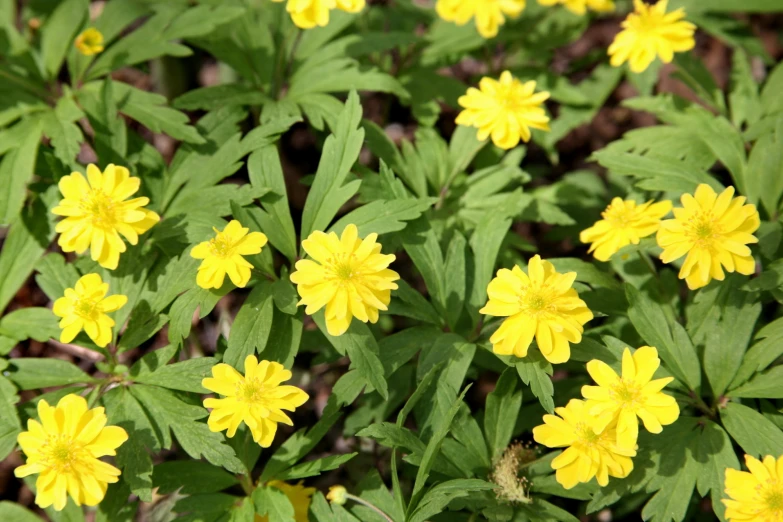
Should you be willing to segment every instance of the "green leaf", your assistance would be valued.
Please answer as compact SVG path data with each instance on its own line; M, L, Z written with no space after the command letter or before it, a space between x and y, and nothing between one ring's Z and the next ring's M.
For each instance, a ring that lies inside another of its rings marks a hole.
M78 154L84 137L80 128L74 123L85 116L84 112L79 108L71 97L65 96L58 100L54 110L46 113L42 120L43 133L50 138L50 142L54 149L55 156L65 165L71 165Z
M117 463L123 470L122 478L130 487L131 491L144 501L152 502L152 480L153 466L148 450L159 450L160 446L155 436L153 427L140 403L123 387L118 387L108 391L103 397L109 424L122 427L128 433L128 440L117 449Z
M261 281L250 293L237 314L231 329L228 341L228 347L223 358L224 362L236 368L242 369L246 357L264 350L271 331L273 316L273 306L272 283L268 281Z
M446 302L445 277L445 263L439 242L430 222L425 215L411 222L400 234L405 249L416 267L422 275L434 305L441 315L445 315Z
M12 383L4 377L0 377L0 459L5 459L13 450L16 447L18 434L22 431L22 425L17 411L15 406L19 399L16 393L16 389Z
M350 212L337 221L329 230L339 235L349 223L358 226L360 238L372 233L381 235L402 230L406 227L408 222L416 219L436 202L436 198L425 198L422 199L375 200Z
M155 385L170 389L205 394L209 392L201 386L202 379L211 376L211 368L217 364L217 360L212 357L201 357L163 366L152 372L139 375L133 379L137 382L151 385Z
M756 336L757 341L747 352L744 357L735 377L730 386L731 388L735 388L745 382L756 372L765 369L783 354L783 318L778 318L760 329Z
M194 459L199 459L203 456L206 460L215 465L224 467L228 470L237 473L242 473L246 471L242 462L238 460L232 448L225 443L225 439L223 433L211 432L207 424L197 420L207 416L207 411L201 407L188 404L179 399L176 395L160 387L137 384L130 388L131 392L150 413L153 420L159 426L159 430L168 434L169 430L173 431L183 450Z
M730 402L720 412L721 419L725 428L731 436L746 453L756 457L770 454L775 455L783 445L783 432L759 412L741 404Z
M697 478L697 488L700 495L705 498L709 491L711 495L713 508L720 519L724 520L725 507L721 501L725 488L725 473L727 469L739 469L740 464L727 433L718 425L711 421L707 420L697 445L695 447L695 456L702 469Z
M423 297L419 292L412 288L408 283L401 279L396 282L398 289L392 294L388 312L391 315L397 315L411 318L438 326L442 325L443 321L428 300Z
M708 184L719 193L725 188L713 177L696 165L674 158L669 158L642 156L625 152L615 152L605 149L594 153L592 157L601 165L613 173L638 179L634 184L641 189L683 192L693 193L697 186L702 183Z
M181 343L182 339L188 336L190 332L193 315L199 309L199 318L202 319L211 312L219 300L233 288L233 284L225 283L221 289L217 290L208 290L200 288L193 288L184 293L177 298L172 305L169 314L170 320L169 333L169 341L173 343Z
M751 151L747 171L746 193L752 203L760 200L769 215L776 215L783 191L783 149L783 114L779 114L774 121L774 127L768 132L762 134L755 143Z
M46 358L15 358L10 361L10 366L5 375L22 390L26 390L80 383L92 383L94 379L72 363L60 359Z
M369 438L374 440L384 446L391 448L402 448L411 453L423 455L426 449L426 445L413 433L409 429L387 422L381 422L372 424L356 433L356 436Z
M689 386L690 390L697 390L701 383L701 369L696 351L685 329L678 323L669 324L664 313L661 305L654 302L647 296L629 284L625 284L626 296L630 305L628 315L634 326L644 340L651 346L656 347L667 369L679 380Z
M0 334L21 341L31 338L40 342L46 342L51 338L58 338L61 330L58 326L58 320L49 308L33 307L18 309L0 318Z
M37 153L40 141L42 130L39 120L35 120L30 124L25 126L24 130L18 129L23 133L17 138L20 142L19 147L5 155L0 163L0 177L3 181L0 185L0 226L6 226L13 222L20 212L24 204L28 184L34 175Z
M448 246L444 263L444 269L448 277L444 278L445 308L445 314L449 328L453 331L457 330L457 323L465 307L466 284L466 250L467 242L462 234L455 232Z
M336 422L342 414L337 408L331 408L328 404L322 417L313 426L308 429L303 428L299 430L286 440L274 453L264 468L260 480L265 481L276 478L283 472L309 453L327 433Z
M221 107L235 105L261 105L268 101L268 97L255 87L241 84L227 84L200 88L189 91L176 99L171 103L175 108L183 110L213 110Z
M181 488L180 493L190 495L217 492L239 483L237 478L222 469L201 461L168 461L155 466L152 477L154 487L158 488L158 493L164 495L172 493Z
M433 487L424 495L414 511L410 515L406 520L410 522L424 522L428 520L433 516L443 512L447 505L453 500L458 498L471 496L478 492L491 490L497 487L493 484L480 479L457 479L443 482Z
M731 84L728 98L731 115L731 122L736 128L740 128L745 124L754 124L761 116L762 110L759 89L752 72L751 65L748 55L742 48L736 48L732 56Z
M355 452L353 453L338 455L334 455L306 462L296 465L281 473L279 480L295 480L319 475L323 472L333 470L338 468L359 454Z
M421 502L421 495L432 468L440 452L443 442L451 427L451 425L462 405L462 401L470 386L469 384L452 403L445 415L443 420L434 432L427 445L417 472L411 496L411 501L408 507L408 513L411 515Z
M76 269L72 264L66 263L65 259L61 254L51 253L43 257L36 263L35 268L39 273L35 277L36 283L46 294L49 298L53 301L63 296L66 288L73 288L80 275Z
M255 510L258 515L266 515L270 522L294 522L294 507L284 492L274 487L262 487L255 488L252 495L252 499L255 506Z
M538 398L541 405L547 412L554 413L554 403L553 399L554 389L551 378L553 371L552 366L543 356L540 351L536 350L529 350L527 356L515 364L517 372L522 379L524 383L530 386L532 392Z
M320 162L303 210L301 236L307 238L314 230L325 230L340 208L357 192L360 182L354 181L344 185L351 168L358 158L364 136L364 130L359 128L362 112L358 94L353 90L349 96L334 134L329 136L324 144Z
M722 90L717 85L712 75L703 62L690 53L676 53L674 62L679 67L674 76L681 80L695 92L703 101L722 114L726 114L726 108Z
M21 522L41 522L40 518L30 511L26 509L17 503L5 500L7 501L0 501L0 519L8 521Z
M722 309L721 322L707 333L703 357L704 369L714 397L720 397L735 377L742 364L756 322L761 312L761 304L757 302L757 295L732 288L726 297L726 302Z
M58 4L41 29L41 42L40 47L44 68L49 78L55 78L59 71L65 58L66 53L73 44L77 32L81 26L88 13L88 0L65 0Z
M379 356L378 344L369 328L363 323L354 319L345 333L339 336L331 336L327 330L323 312L319 312L312 317L323 334L337 351L348 356L351 362L365 382L381 395L384 400L388 399L388 386L384 374L384 369Z
M517 418L517 412L521 409L523 393L517 386L518 381L515 369L507 368L498 380L494 390L487 396L484 419L484 433L489 446L492 463L500 457L512 439Z
M739 398L783 398L783 388L780 383L783 376L783 366L777 366L761 374L758 374L752 379L744 384L730 391L726 394L730 397Z
M248 159L247 166L251 183L255 187L269 190L260 200L264 213L254 214L259 222L260 227L268 237L271 244L292 262L296 259L297 250L296 233L290 211L285 181L276 146L265 146L251 154Z

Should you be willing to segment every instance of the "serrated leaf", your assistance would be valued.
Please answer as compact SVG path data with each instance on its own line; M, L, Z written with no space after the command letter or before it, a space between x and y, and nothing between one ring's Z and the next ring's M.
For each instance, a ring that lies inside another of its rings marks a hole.
M0 185L0 226L6 226L13 222L19 214L24 204L28 182L32 180L36 162L36 158L42 131L40 120L35 120L18 131L24 133L19 138L19 147L6 154L0 163L0 177L3 181Z
M484 432L490 451L492 463L499 458L510 442L513 435L519 409L521 408L523 395L518 386L518 379L514 369L508 368L503 373L498 380L494 390L487 396L484 419Z
M323 312L319 312L312 317L323 334L339 353L347 355L351 359L352 365L367 384L377 391L384 399L388 399L388 387L384 373L384 369L379 356L378 344L369 328L363 323L354 319L345 333L339 336L331 336L327 330Z
M46 358L15 358L10 361L9 369L4 374L22 390L26 390L79 383L92 383L94 379L72 363L60 359Z
M358 188L359 182L344 183L351 168L358 158L364 135L363 129L359 128L362 112L358 94L353 90L347 100L335 133L327 138L322 151L321 160L303 210L301 237L308 237L314 230L324 230L337 213L341 206L353 196Z
M724 408L720 409L720 414L723 425L730 435L745 452L757 458L764 455L776 454L783 445L783 432L760 413L755 410L740 404L731 402Z
M268 518L269 522L294 522L294 508L290 501L284 492L276 488L267 486L255 488L252 495L252 499L255 506L255 510L258 515L264 515Z
M272 283L268 281L261 281L250 293L237 314L231 329L228 341L228 347L223 357L224 362L236 368L242 368L246 357L264 350L271 331L273 318L273 306Z
M217 364L217 360L212 357L200 357L172 364L164 365L152 372L141 374L134 378L136 382L164 387L170 389L205 394L209 392L201 386L202 379L211 376L211 368Z
M355 452L353 453L338 455L332 455L323 458L305 462L294 466L281 473L279 480L295 480L319 475L323 472L336 469L359 454Z
M534 395L538 398L541 405L547 412L554 413L554 403L553 399L554 389L551 378L553 370L551 365L543 356L539 350L529 350L528 355L523 359L515 364L517 372L525 384L529 386Z

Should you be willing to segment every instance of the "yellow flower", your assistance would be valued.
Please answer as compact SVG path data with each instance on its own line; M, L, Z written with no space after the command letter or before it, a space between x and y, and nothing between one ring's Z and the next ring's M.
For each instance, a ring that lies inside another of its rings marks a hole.
M296 26L303 29L310 29L317 26L324 27L329 24L329 18L330 10L336 7L336 0L287 0L287 4L286 8ZM272 0L279 3L285 0Z
M325 319L329 334L336 337L345 333L354 317L363 322L377 323L380 310L387 310L391 291L398 288L394 281L399 280L399 274L387 268L395 259L395 255L381 255L382 244L376 242L377 234L372 233L363 239L358 238L358 228L351 224L345 227L341 237L334 233L314 232L302 243L302 247L313 260L301 260L296 263L296 271L290 275L291 281L296 284L301 299L298 304L306 305L306 313L311 315L326 306Z
M65 507L68 494L79 505L95 506L103 499L109 483L116 483L121 473L119 469L100 460L99 457L116 455L116 449L129 438L125 430L116 426L106 426L107 420L103 407L89 409L85 399L75 394L70 394L60 399L56 407L51 406L43 399L38 402L37 409L40 421L29 419L27 425L28 431L20 433L17 440L27 458L26 463L15 469L15 476L20 478L39 473L36 483L36 504L42 508L53 505L57 512Z
M253 355L248 355L244 362L244 376L228 364L222 363L215 365L212 369L212 377L203 379L202 386L211 391L224 396L225 398L208 398L203 401L204 408L212 408L207 424L212 432L227 430L227 437L233 437L243 421L251 431L254 440L263 447L269 447L274 439L278 423L293 425L291 420L282 410L293 411L307 401L310 396L302 390L293 386L280 384L292 377L291 372L278 363L264 360L260 361Z
M127 168L109 164L102 174L96 165L90 164L87 168L87 180L80 172L73 172L60 180L59 187L64 199L51 212L66 218L57 224L55 229L60 235L58 242L64 252L75 252L81 255L90 247L92 259L105 268L112 270L117 268L120 254L127 249L120 234L133 245L138 244L138 236L148 230L161 219L158 214L144 208L149 202L148 197L139 197L126 201L126 199L137 192L140 186L140 178L131 177Z
M438 0L436 6L437 13L443 20L460 25L464 25L474 18L477 29L481 36L485 38L494 38L498 33L499 27L505 24L505 17L515 18L519 16L525 8L526 0Z
M308 512L310 507L312 495L316 492L315 488L305 488L302 481L295 485L289 484L283 481L275 480L267 482L267 486L279 489L285 493L294 508L294 518L295 522L309 522ZM255 515L254 522L269 522L268 515Z
M250 278L253 265L241 256L259 254L268 241L266 236L260 232L253 232L248 234L249 228L243 228L238 220L231 220L222 232L213 227L216 236L208 241L200 243L191 250L191 257L203 260L198 268L197 279L198 286L205 289L214 288L218 289L222 287L226 273L234 285L241 288L246 286Z
M353 13L357 13L364 9L366 4L366 0L336 0L336 8L346 12Z
M642 346L632 355L629 348L625 349L622 360L622 377L618 376L606 363L595 359L587 363L587 371L599 386L583 386L582 393L586 400L589 413L603 419L604 424L612 424L616 421L617 445L627 448L635 448L638 435L638 416L648 431L655 434L662 432L662 426L671 424L678 418L680 411L674 398L660 391L674 379L670 377L652 380L653 375L660 365L657 351L654 347Z
M639 0L634 0L635 12L630 14L621 25L623 29L616 37L608 49L611 65L617 67L628 61L633 72L641 73L654 61L656 54L665 63L671 63L675 52L685 52L695 47L694 33L697 26L684 20L685 10L681 8L666 14L668 0L660 0L654 5L648 5Z
M685 279L691 291L706 286L713 278L721 281L725 278L723 270L749 275L755 272L755 262L748 245L759 241L753 234L760 226L759 214L754 205L744 204L747 198L740 196L733 199L734 187L729 187L718 196L710 186L701 183L693 196L685 193L680 200L684 208L674 208L674 219L663 220L657 234L658 245L664 249L660 258L666 264L687 255L679 273L679 279Z
M88 28L76 37L74 44L80 53L86 56L91 56L99 53L104 50L104 38L101 32L95 28Z
M634 467L631 458L637 455L635 449L617 447L615 443L614 426L605 427L600 419L589 414L587 406L582 400L572 399L565 408L561 407L554 409L558 416L546 414L543 418L544 424L533 428L534 441L551 448L563 447L567 448L551 462L551 467L556 470L556 479L565 489L571 489L578 483L587 483L595 476L600 486L607 486L609 476L620 478L627 477Z
M330 487L326 497L330 502L339 505L344 505L347 501L347 491L345 487L340 485L335 485Z
M558 4L564 5L567 9L575 14L580 15L585 15L588 9L598 12L610 12L615 10L614 0L538 0L539 4L546 6L552 6Z
M488 285L488 303L479 312L487 315L507 317L490 339L495 354L525 357L534 336L543 355L552 363L566 362L570 356L570 343L580 343L584 324L592 319L593 315L572 287L576 277L575 271L560 275L552 264L537 255L530 259L527 275L516 265L512 270L502 269L497 272L497 276Z
M749 473L729 468L725 469L725 492L730 498L721 500L726 507L725 518L730 521L765 522L775 522L783 520L783 455L777 459L772 455L765 456L762 462L746 454L745 460Z
M53 313L57 316L62 318L58 325L62 330L59 340L64 343L70 343L79 333L83 329L92 340L100 347L104 347L112 340L112 329L115 323L106 313L115 311L123 307L127 302L127 296L119 294L106 297L109 287L108 283L104 283L99 275L94 273L82 276L76 283L74 288L67 288L64 293L64 297L58 298L53 305Z
M502 73L499 81L486 77L481 80L478 89L472 87L468 89L467 94L460 97L457 102L464 108L455 121L459 125L476 127L478 131L477 139L484 141L490 136L495 145L503 149L510 149L516 146L520 140L527 142L531 139L531 128L549 131L549 119L542 105L551 95L546 91L535 93L536 81L530 81L523 83L512 76L510 72L506 71Z
M595 258L601 261L608 261L610 257L623 247L632 244L639 244L641 238L647 237L658 230L662 217L669 213L673 204L669 201L663 201L655 204L651 201L637 206L636 202L615 197L610 204L602 214L603 219L598 221L591 227L581 232L580 239L583 243L591 243L588 253L593 253Z

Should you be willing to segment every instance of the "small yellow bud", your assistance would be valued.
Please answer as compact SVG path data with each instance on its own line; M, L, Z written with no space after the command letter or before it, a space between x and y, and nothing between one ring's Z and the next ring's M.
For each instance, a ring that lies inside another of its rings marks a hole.
M347 499L347 492L346 488L340 485L336 485L330 487L326 498L331 502L342 506L346 503Z
M104 38L101 32L94 28L88 28L76 37L74 44L75 46L82 55L91 56L99 53L104 50Z

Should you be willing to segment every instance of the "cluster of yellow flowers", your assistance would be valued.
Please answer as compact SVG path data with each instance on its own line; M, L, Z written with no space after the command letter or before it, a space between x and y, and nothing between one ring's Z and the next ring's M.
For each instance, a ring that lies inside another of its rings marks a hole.
M506 71L501 74L499 81L488 77L481 78L478 89L472 87L457 101L464 110L456 118L456 124L478 128L477 138L483 141L490 137L497 147L508 150L518 145L520 141L527 143L532 138L531 129L549 131L549 119L542 105L551 95L546 91L535 93L536 81L528 81L523 83ZM623 28L609 48L610 62L613 66L619 66L628 61L633 72L643 72L658 55L665 64L671 62L675 52L687 51L695 46L694 34L696 26L682 20L685 15L683 8L667 14L668 0L660 0L655 6L648 6L639 0L635 0L635 9L622 24ZM503 14L518 16L525 7L525 0L484 1L478 0L438 0L436 7L440 16L445 20L464 25L475 16L479 32L486 38L494 37L504 21ZM576 14L584 14L587 8L599 11L610 11L614 9L613 0L538 0L543 5L563 4Z
M734 187L728 187L719 195L708 184L700 184L693 195L686 193L681 196L682 207L674 209L674 219L662 220L673 205L668 201L638 205L632 201L624 201L616 197L602 214L603 219L581 233L580 238L584 243L592 243L589 250L598 260L606 261L623 247L632 244L638 244L640 239L656 233L657 243L663 250L659 258L665 263L671 263L688 254L679 272L679 278L684 279L691 291L705 286L713 279L721 281L725 278L724 270L750 276L755 270L755 262L747 245L759 242L753 234L760 226L760 217L755 205L747 204L744 196L734 197Z
M330 11L336 9L351 13L357 13L364 9L366 2L365 0L272 0L275 2L280 2L287 1L286 8L296 26L303 29L310 29L316 27L324 27L329 23Z
M657 349L645 345L633 353L626 347L622 359L622 375L618 376L606 363L595 359L587 363L587 371L599 386L584 386L581 392L586 401L574 399L565 407L555 409L557 415L544 415L544 424L533 429L534 440L550 448L567 447L550 465L556 470L556 480L568 490L581 482L589 482L594 476L601 486L607 485L609 476L626 478L633 468L632 457L636 456L639 418L650 433L660 433L663 426L671 424L679 417L679 408L674 398L660 392L673 378L651 379L660 365Z

